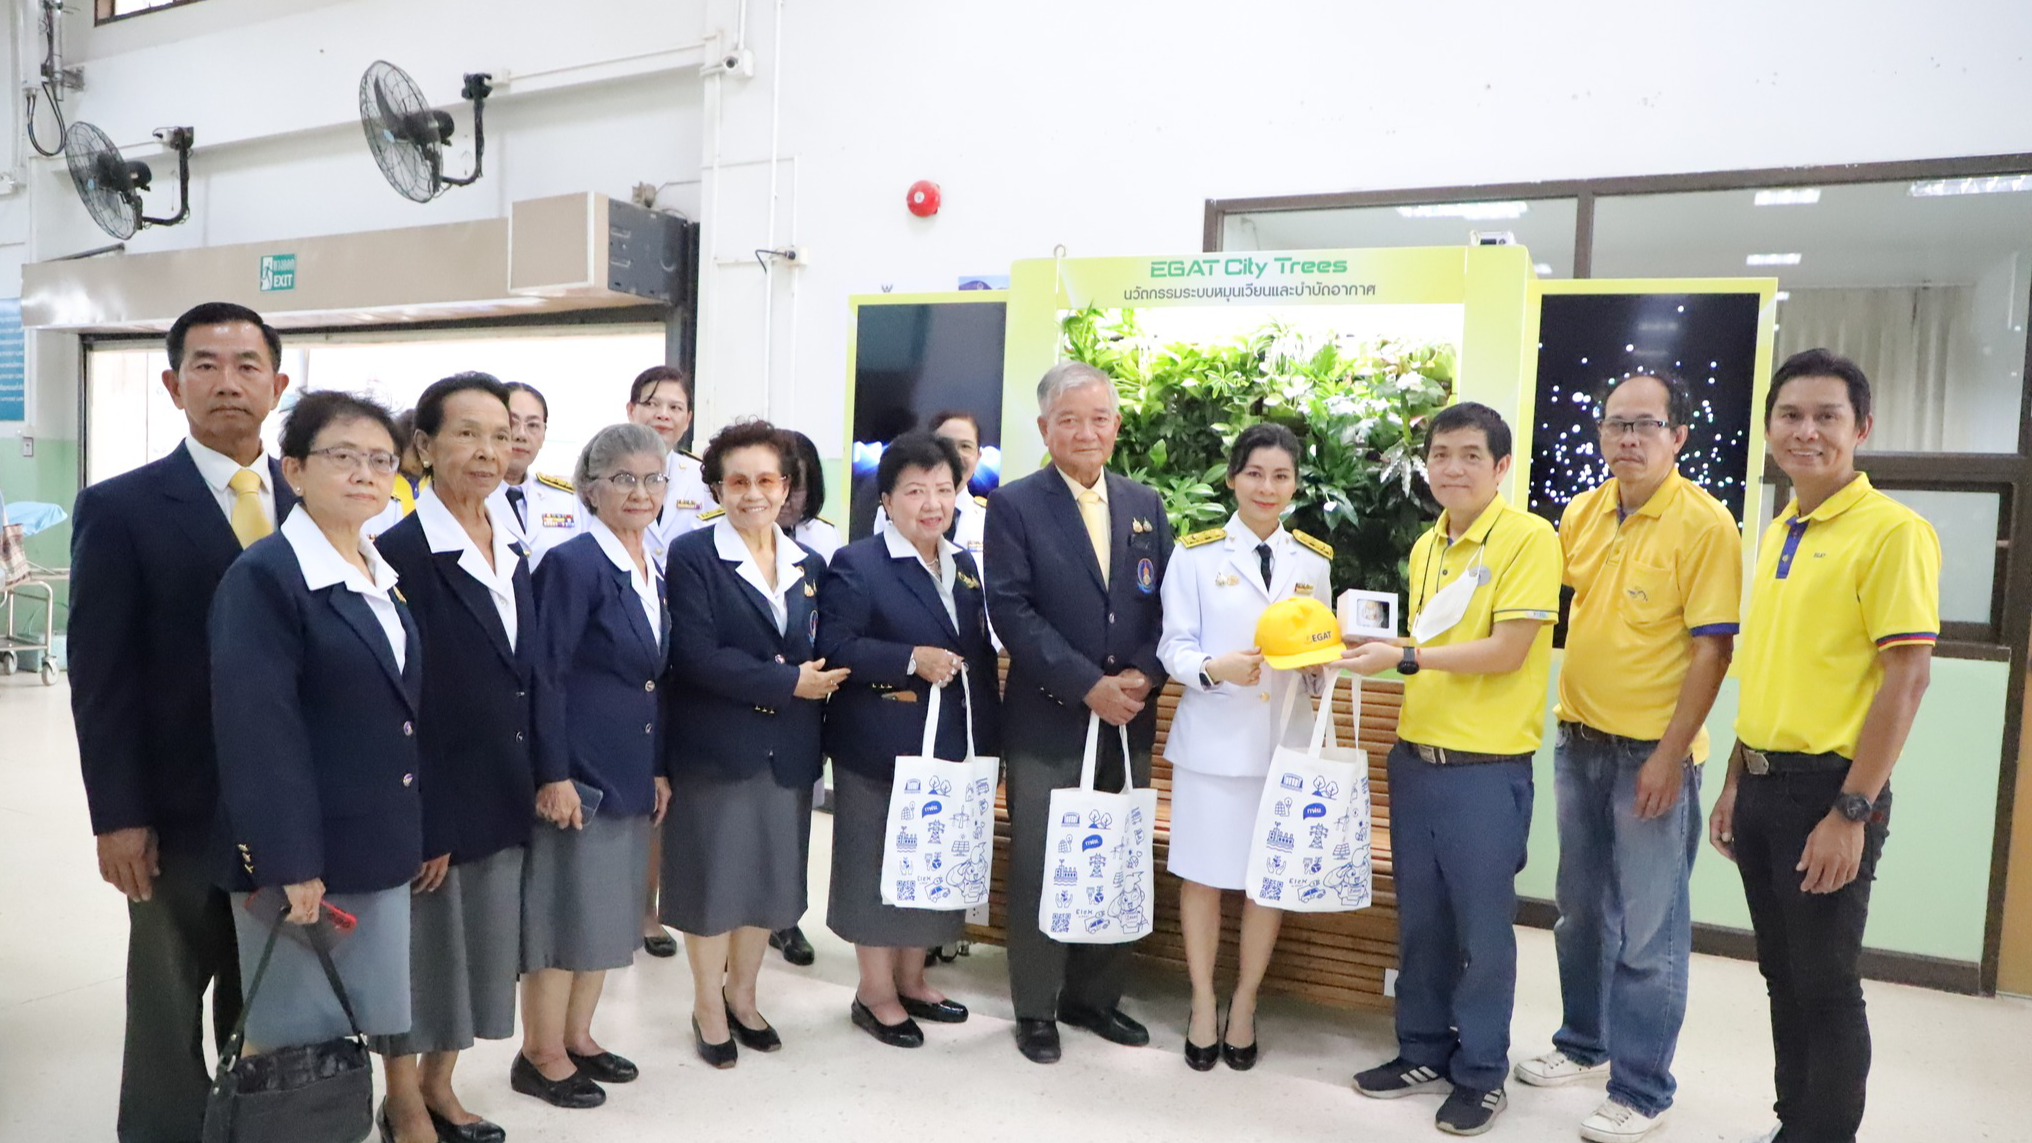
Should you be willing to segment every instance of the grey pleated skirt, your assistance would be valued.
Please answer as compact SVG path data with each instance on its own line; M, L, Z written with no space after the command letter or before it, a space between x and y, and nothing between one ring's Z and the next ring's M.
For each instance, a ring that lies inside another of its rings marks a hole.
M521 968L524 973L548 969L588 972L628 967L640 942L652 826L647 815L616 817L598 814L582 830L560 829L543 821L536 824L525 860L522 882Z
M965 910L898 909L882 903L879 891L892 782L837 768L834 772L834 809L831 875L827 924L834 933L853 944L875 947L931 947L957 942L963 937Z
M435 892L412 895L410 961L412 1023L407 1034L373 1038L369 1046L385 1055L411 1055L465 1050L478 1039L505 1039L514 1035L517 982L520 966L523 848L512 847L480 859L451 867Z
M676 781L664 825L660 911L661 922L686 934L715 937L742 926L777 930L796 924L806 908L812 786L785 789L766 774L735 780L690 775Z
M325 901L358 919L353 931L338 938L329 951L361 1031L371 1036L402 1034L411 1024L409 887L405 885L375 892L327 894ZM246 1042L262 1050L315 1043L352 1033L351 1026L312 948L295 934L286 932L277 940L270 965L247 1007ZM243 988L250 988L275 918L270 908L257 918L245 908L248 893L231 894ZM262 899L278 909L285 898L279 889L263 892Z

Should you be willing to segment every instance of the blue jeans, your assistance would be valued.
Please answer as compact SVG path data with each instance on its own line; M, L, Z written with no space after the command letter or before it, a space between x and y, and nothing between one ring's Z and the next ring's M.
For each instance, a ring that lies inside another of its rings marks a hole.
M1554 1038L1555 1048L1582 1065L1610 1062L1609 1096L1647 1116L1658 1116L1670 1106L1677 1086L1670 1069L1685 1011L1691 943L1689 877L1703 832L1699 795L1701 766L1683 762L1678 800L1662 817L1640 821L1633 810L1638 775L1654 744L1627 740L1597 741L1561 727L1555 757L1555 784L1560 854L1556 892L1560 916L1554 930L1563 1001L1563 1025Z
M1445 1075L1457 1086L1483 1092L1502 1088L1509 1069L1508 1050L1516 980L1515 875L1524 867L1533 794L1530 760L1452 765L1429 765L1400 741L1389 754L1392 862L1399 915L1399 969L1396 1004L1396 1029L1402 1058Z

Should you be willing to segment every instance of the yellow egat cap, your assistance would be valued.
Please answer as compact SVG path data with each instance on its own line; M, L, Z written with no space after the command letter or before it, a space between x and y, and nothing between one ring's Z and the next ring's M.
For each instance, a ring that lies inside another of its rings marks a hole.
M1302 595L1279 601L1265 609L1258 621L1255 638L1267 664L1275 669L1293 669L1333 662L1341 658L1344 652L1341 629L1334 612L1316 597Z

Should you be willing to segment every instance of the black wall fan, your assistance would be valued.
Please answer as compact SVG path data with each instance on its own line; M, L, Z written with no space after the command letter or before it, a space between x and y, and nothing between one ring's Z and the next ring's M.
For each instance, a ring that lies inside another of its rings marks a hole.
M461 95L472 104L474 124L473 173L463 178L445 175L442 164L444 147L455 129L450 114L431 107L407 72L386 61L375 61L362 76L359 92L361 121L369 145L383 174L397 191L416 202L429 202L450 187L471 185L481 177L484 148L484 104L492 90L490 74L467 73Z
M170 226L183 222L189 215L189 159L195 133L188 127L163 128L154 133L178 158L179 209L172 217L146 217L140 193L151 187L152 173L147 163L125 160L107 135L93 124L82 121L71 123L65 131L63 150L76 191L98 226L117 239L126 240L146 225Z

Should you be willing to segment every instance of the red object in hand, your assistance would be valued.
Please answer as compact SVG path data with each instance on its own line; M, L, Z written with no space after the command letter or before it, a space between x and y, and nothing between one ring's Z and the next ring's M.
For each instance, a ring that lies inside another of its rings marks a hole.
M912 214L925 219L938 213L942 203L941 191L938 184L930 180L919 180L910 186L907 196L907 206Z

